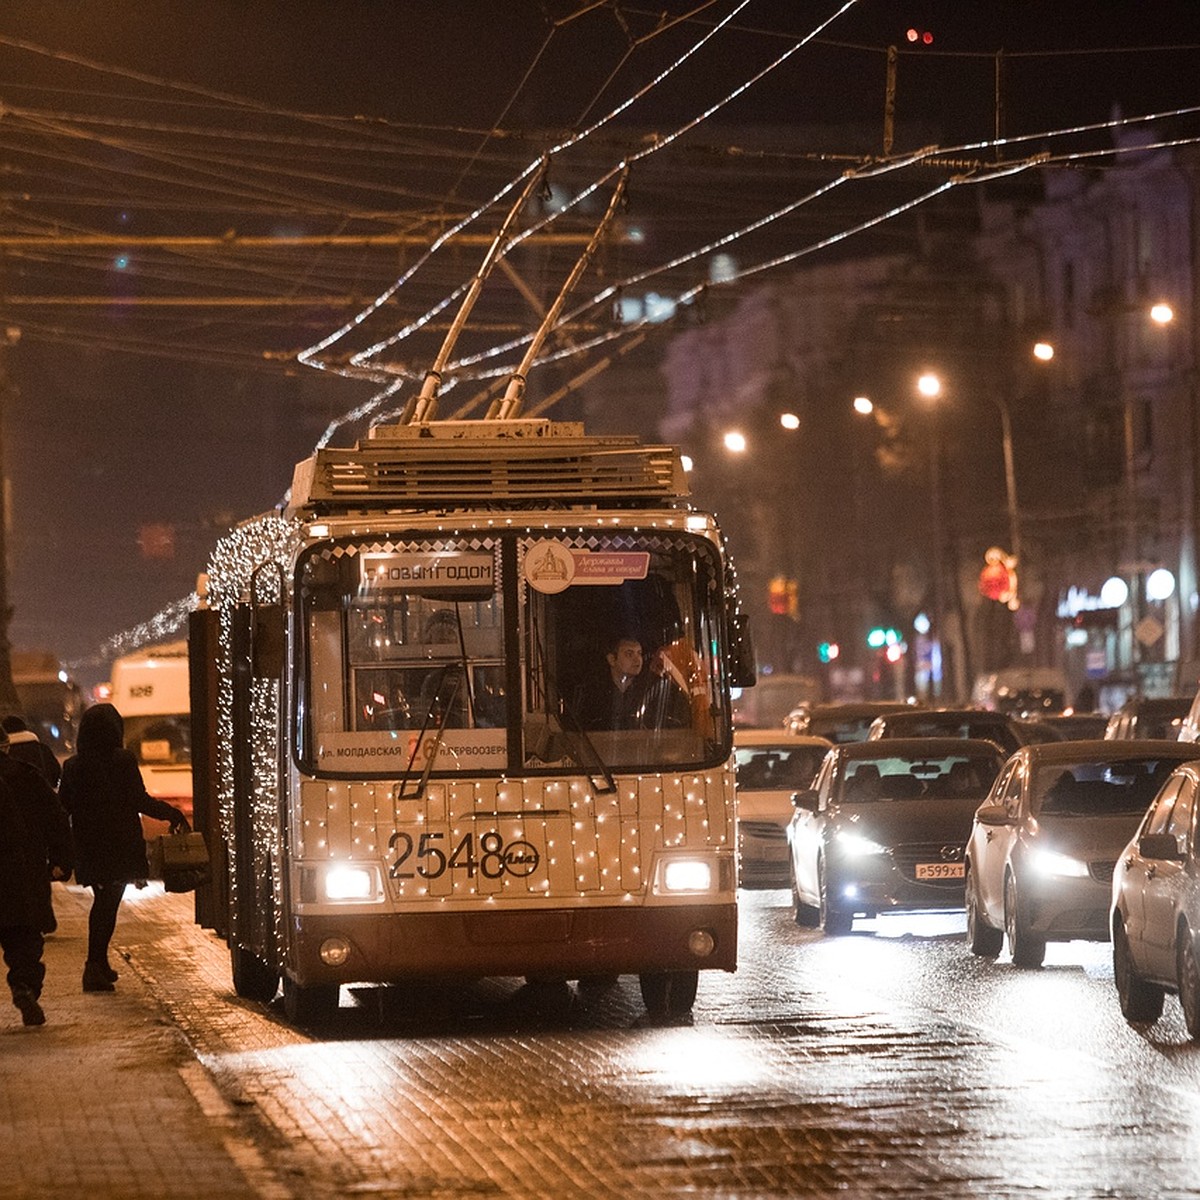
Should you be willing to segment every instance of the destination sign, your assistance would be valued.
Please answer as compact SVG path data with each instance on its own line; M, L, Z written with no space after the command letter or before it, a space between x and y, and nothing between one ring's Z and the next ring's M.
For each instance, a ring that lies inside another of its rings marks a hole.
M364 553L361 557L362 582L367 587L408 591L461 590L467 589L491 596L495 588L495 556L489 552L446 552L412 552L389 554Z

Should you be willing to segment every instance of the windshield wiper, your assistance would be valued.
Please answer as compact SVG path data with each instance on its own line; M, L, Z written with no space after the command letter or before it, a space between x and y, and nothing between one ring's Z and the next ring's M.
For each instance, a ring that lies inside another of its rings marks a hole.
M397 799L422 799L442 744L451 711L464 677L464 669L457 663L448 663L441 668L436 687L397 790ZM414 765L421 751L432 717L436 712L437 720L431 752L427 755L425 765L414 790L409 791L409 781Z

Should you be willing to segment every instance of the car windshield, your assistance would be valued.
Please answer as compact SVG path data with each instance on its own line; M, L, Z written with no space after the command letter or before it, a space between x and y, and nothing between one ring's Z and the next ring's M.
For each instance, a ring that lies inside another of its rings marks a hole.
M1036 769L1032 780L1031 805L1033 813L1077 816L1130 815L1144 813L1164 782L1179 763L1179 759L1151 756L1142 758L1046 764Z
M792 747L786 745L736 746L737 787L742 790L800 789L810 787L826 753L826 748L819 745L808 745Z
M987 793L1001 766L999 756L953 753L928 757L881 755L867 759L847 760L841 784L841 801L851 803L921 799L978 799Z

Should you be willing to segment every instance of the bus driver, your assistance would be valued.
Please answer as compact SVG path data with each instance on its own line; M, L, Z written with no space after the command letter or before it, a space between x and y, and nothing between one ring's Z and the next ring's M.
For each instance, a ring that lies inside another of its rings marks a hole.
M627 635L621 635L614 639L606 656L608 675L604 684L589 696L582 707L584 728L595 730L686 728L692 723L687 697L680 689L662 651L657 652L647 666L641 640Z

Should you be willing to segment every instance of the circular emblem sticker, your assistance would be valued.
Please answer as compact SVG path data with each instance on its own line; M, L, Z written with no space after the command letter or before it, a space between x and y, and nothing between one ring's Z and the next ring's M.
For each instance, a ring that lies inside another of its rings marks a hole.
M525 580L534 590L546 594L555 594L570 588L575 576L575 560L569 548L559 541L544 539L534 543L526 550L523 571Z

